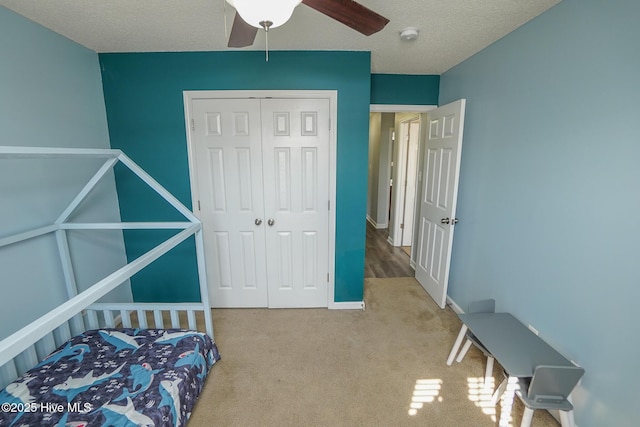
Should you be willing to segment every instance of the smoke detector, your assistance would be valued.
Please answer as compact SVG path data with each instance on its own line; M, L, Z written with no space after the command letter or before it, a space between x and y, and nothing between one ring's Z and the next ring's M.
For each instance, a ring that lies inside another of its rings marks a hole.
M409 27L400 31L400 38L403 40L407 41L411 41L417 39L418 35L419 32L417 28L413 27Z

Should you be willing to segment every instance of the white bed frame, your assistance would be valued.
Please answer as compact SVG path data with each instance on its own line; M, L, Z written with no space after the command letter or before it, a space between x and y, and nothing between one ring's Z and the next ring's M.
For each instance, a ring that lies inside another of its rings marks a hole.
M150 327L163 328L167 327L196 329L196 312L203 312L206 332L213 338L213 326L206 279L202 225L193 213L129 158L119 150L24 147L12 147L0 146L0 159L23 158L104 158L104 163L53 224L28 231L8 236L0 236L0 248L27 240L54 233L57 243L68 296L67 301L6 338L0 341L0 390L36 364L72 336L93 328L122 326L131 327L133 322L138 327L145 328ZM85 223L68 223L68 218L96 185L118 162L122 163L186 218L184 222ZM83 292L78 293L67 238L67 230L122 230L126 229L173 229L181 231L136 259L99 281ZM193 235L195 239L201 301L193 303L96 303L100 298L129 280L132 276ZM165 313L170 319L170 325L165 326ZM182 325L180 320L186 317L188 325ZM147 320L147 314L154 319L152 323Z

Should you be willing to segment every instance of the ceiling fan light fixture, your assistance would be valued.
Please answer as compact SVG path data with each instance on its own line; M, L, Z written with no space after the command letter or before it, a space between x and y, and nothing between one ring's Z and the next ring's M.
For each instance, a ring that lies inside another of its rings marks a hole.
M278 27L288 21L292 14L295 7L299 5L302 0L226 0L229 4L235 8L237 12L247 24L262 29L264 28L263 22L271 22L270 28Z

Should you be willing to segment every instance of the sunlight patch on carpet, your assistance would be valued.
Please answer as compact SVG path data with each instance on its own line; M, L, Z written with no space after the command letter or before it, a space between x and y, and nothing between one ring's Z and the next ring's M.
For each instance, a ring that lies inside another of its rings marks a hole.
M415 384L408 413L411 416L415 416L419 410L423 408L425 403L431 403L435 401L442 402L442 397L439 396L443 381L440 379L418 379Z
M489 416L493 422L497 422L497 412L496 407L497 403L492 400L495 387L494 379L491 377L486 385L484 377L467 377L468 387L468 397L485 415ZM511 427L513 421L511 417L510 405L509 408L505 408L506 412L502 414L500 422L501 426Z

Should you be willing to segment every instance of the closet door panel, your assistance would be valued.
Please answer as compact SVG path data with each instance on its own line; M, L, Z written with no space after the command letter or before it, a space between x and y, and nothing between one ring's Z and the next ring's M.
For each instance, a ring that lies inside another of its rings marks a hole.
M260 109L260 101L251 99L199 99L193 101L194 154L199 198L197 212L203 223L208 280L212 307L264 307L268 306L266 270L264 208L262 189L262 159Z
M269 307L327 307L329 192L329 101L324 99L263 99L262 104L262 135L265 217L270 220L266 228L268 295Z

